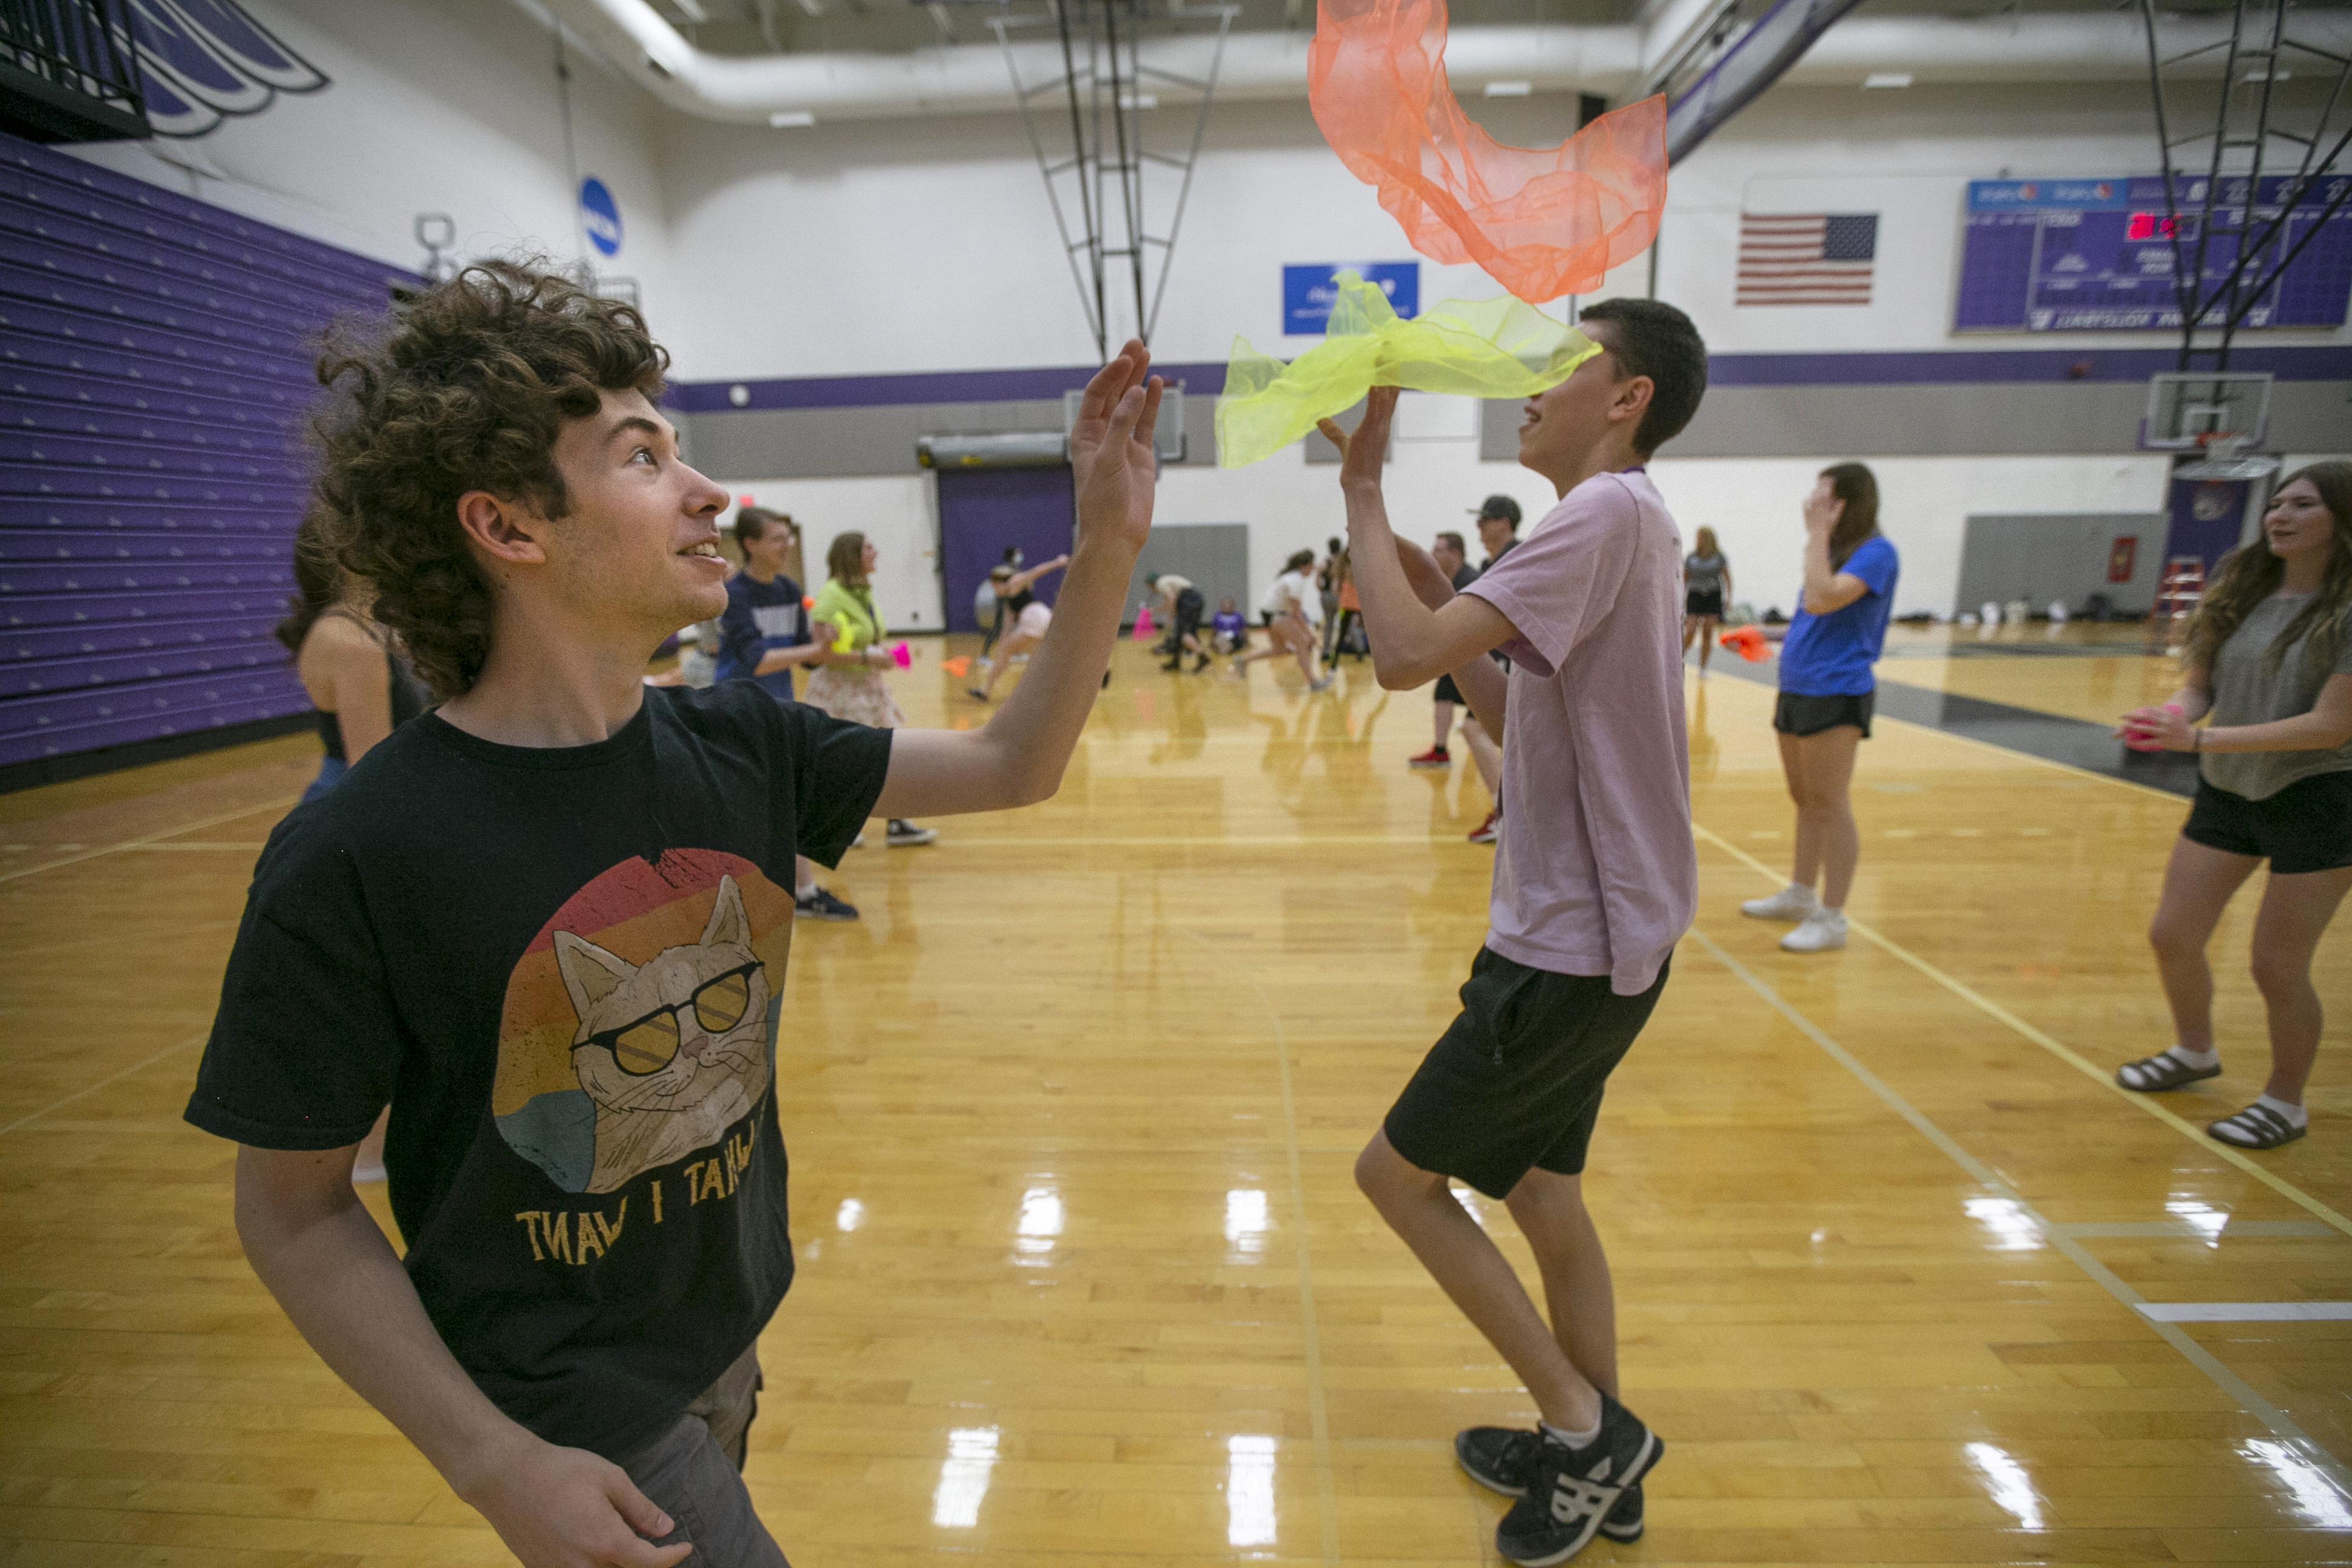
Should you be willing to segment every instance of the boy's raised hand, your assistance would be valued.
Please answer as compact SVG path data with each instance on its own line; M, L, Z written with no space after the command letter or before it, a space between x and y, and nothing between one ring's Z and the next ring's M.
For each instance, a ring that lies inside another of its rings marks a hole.
M1318 422L1318 430L1343 452L1339 479L1342 489L1360 485L1379 489L1399 392L1396 386L1373 387L1367 396L1364 415L1352 434L1344 430L1335 420L1326 418Z
M1149 536L1152 516L1157 467L1153 438L1164 383L1149 374L1150 354L1140 341L1132 341L1088 383L1070 439L1081 543L1103 532L1139 551Z

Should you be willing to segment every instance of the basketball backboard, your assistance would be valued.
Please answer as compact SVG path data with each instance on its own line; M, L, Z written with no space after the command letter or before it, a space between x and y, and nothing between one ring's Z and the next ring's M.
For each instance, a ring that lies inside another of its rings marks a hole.
M2259 445L2265 434L2273 378L2269 374L2201 372L2160 374L2153 376L2139 445L2147 450L2205 451L2227 440L2243 450Z
M1180 385L1169 385L1164 390L1154 434L1155 452L1161 462L1181 462L1186 455L1184 408L1184 389ZM1066 436L1074 428L1084 396L1082 390L1066 391L1064 399L1064 429Z

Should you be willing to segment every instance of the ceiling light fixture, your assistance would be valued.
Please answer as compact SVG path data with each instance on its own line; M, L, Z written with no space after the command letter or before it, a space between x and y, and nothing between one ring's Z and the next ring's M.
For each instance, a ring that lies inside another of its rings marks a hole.
M1489 80L1484 87L1484 95L1488 98L1517 98L1531 96L1532 83L1527 80Z
M812 111L802 110L771 112L768 121L771 127L777 129L814 127L816 121Z
M1882 72L1869 74L1863 84L1864 89L1906 89L1914 85L1914 74L1907 72Z

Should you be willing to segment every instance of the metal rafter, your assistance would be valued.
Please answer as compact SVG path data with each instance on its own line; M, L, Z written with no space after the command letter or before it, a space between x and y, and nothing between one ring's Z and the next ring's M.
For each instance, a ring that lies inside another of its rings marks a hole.
M1173 0L1163 13L1152 14L1142 0L1055 0L1051 16L992 17L989 24L1002 47L1015 97L1089 327L1104 357L1110 352L1114 273L1127 284L1138 333L1149 342L1164 300L1174 244L1181 224L1228 35L1241 9L1234 5L1191 5ZM1148 149L1140 119L1147 80L1198 93L1191 138L1181 155ZM1145 60L1147 37L1186 23L1214 23L1217 41L1205 79L1157 68ZM1057 78L1024 82L1010 40L1013 30L1051 24L1057 33L1064 69ZM1176 184L1165 234L1149 232L1147 172L1155 169L1174 173ZM1068 127L1069 154L1060 158L1050 153L1042 98L1059 92Z
M2153 0L2139 0L2161 159L2175 287L2182 315L2179 369L2226 370L2236 331L2352 193L2344 158L2352 142L2352 124L2334 124L2352 79L2352 58L2294 37L2290 0L2231 0L2229 35L2219 41L2167 55L2162 43L2164 20ZM2315 115L2294 115L2281 100L2278 88L2290 60L2317 62L2333 72L2332 84ZM2209 130L2186 131L2181 107L2188 67L2203 68L2217 52L2224 67ZM2209 284L2206 269L2218 220L2228 226L2239 247L2223 277ZM2184 151L2202 151L2202 175L2184 171ZM2284 180L2275 204L2261 200L2265 177ZM2315 191L2332 181L2327 201L2315 208L2304 205ZM2294 161L2294 174L2281 175L2273 155L2283 152ZM2298 215L2311 219L2302 236L2284 242Z

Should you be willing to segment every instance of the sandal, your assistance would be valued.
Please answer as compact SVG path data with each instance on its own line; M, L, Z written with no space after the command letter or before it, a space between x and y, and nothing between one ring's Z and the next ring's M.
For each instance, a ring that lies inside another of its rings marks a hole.
M2125 1065L2116 1070L2116 1081L2128 1090L2146 1093L2168 1091L2196 1082L2220 1076L2221 1069L2219 1064L2202 1068L2188 1066L2168 1050Z
M2259 1101L2234 1115L2211 1122L2206 1131L2218 1141L2236 1147L2256 1150L2272 1150L2305 1136L2307 1126L2294 1126L2281 1114Z

